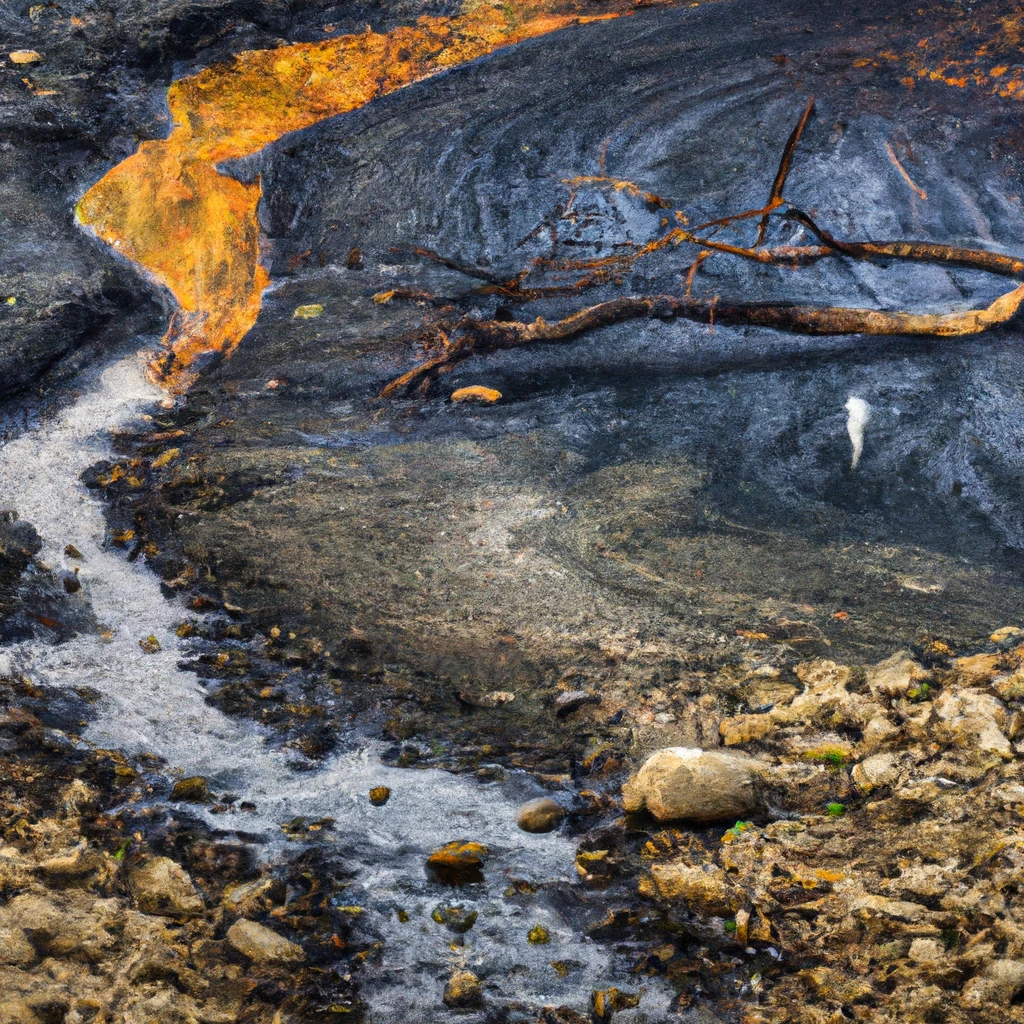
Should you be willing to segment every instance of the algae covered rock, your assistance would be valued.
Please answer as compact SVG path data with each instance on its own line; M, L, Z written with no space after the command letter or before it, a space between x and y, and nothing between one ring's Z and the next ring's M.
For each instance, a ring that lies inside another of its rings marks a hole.
M482 992L480 982L476 975L469 971L461 970L452 975L444 989L443 1000L446 1005L452 1008L470 1007L479 1004L482 998Z
M645 809L660 821L688 820L701 822L734 821L754 812L758 806L755 765L751 759L732 754L689 748L664 748L651 755L636 774L623 785L623 806L626 811L633 812Z

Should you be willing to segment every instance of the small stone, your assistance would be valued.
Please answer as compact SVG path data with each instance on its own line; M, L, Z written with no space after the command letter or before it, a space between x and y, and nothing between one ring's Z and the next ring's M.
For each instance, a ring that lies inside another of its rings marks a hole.
M482 999L482 990L480 982L477 976L471 972L462 970L453 974L445 986L443 997L444 1004L451 1008L462 1008L478 1005Z
M757 809L758 801L755 789L755 766L751 759L733 754L689 748L664 748L653 754L623 786L623 806L628 813L645 809L660 821L689 820L705 822L741 820Z
M600 697L585 690L576 690L561 693L555 700L556 715L560 718L568 715L586 705L600 704Z
M481 386L471 386L458 389L451 394L450 398L453 403L464 403L493 404L502 398L502 393L494 389Z
M546 833L555 829L565 817L565 810L556 802L549 798L538 798L525 803L519 810L517 822L520 829L529 833Z
M638 1006L642 997L638 994L627 993L613 987L608 989L595 991L592 997L592 1004L594 1016L600 1021L611 1020L614 1012L620 1010L634 1008Z
M991 634L989 638L991 642L998 643L1020 636L1024 633L1024 629L1014 626L1006 626L998 629Z
M550 933L543 925L537 924L528 932L528 941L532 944L546 944L550 942Z
M269 911L276 902L283 902L285 893L283 884L269 877L262 877L249 882L229 886L225 891L221 903L231 913L246 917Z
M390 798L391 792L390 788L385 786L373 787L369 792L369 797L370 803L374 806L382 806L386 804Z
M468 911L461 905L451 906L440 905L431 912L431 917L437 924L442 924L455 934L460 935L464 934L471 930L479 916L476 910Z
M916 963L925 963L940 960L945 956L945 946L939 940L924 938L917 938L912 941L909 951L909 958Z
M176 782L172 789L169 800L173 802L195 803L200 804L209 802L210 796L207 780L201 776L196 776L182 779Z
M255 962L268 963L305 960L305 954L302 947L264 926L252 921L244 919L238 921L228 930L226 938L229 944L240 953Z
M457 840L449 843L433 852L427 860L428 871L439 881L453 885L463 885L483 881L482 867L488 852L487 847L481 844L465 840Z
M139 647L147 654L154 654L160 652L162 648L158 638L152 634L147 637L139 641Z
M25 967L34 963L37 959L36 951L29 941L24 931L18 927L0 927L0 965L7 966Z
M41 54L33 50L16 50L9 53L9 58L14 64L23 65L40 62L43 59Z
M81 551L74 545L69 543L65 546L64 553L65 556L76 560L84 560L84 557Z
M165 857L151 858L132 870L129 879L129 887L138 908L141 912L176 918L185 918L198 916L204 913L205 907L204 901L189 876L180 865Z
M315 303L297 306L293 313L293 318L298 319L312 319L317 318L323 313L324 309L323 305Z

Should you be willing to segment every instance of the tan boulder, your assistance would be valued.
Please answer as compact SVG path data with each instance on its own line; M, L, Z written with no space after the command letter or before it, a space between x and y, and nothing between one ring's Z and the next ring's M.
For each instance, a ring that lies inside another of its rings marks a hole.
M227 941L236 950L255 962L267 963L305 960L305 954L302 947L278 934L271 929L250 920L242 919L233 924L226 934Z
M738 820L756 810L758 805L755 762L749 758L734 754L690 748L664 748L651 755L639 770L623 785L623 805L626 811L633 812L645 809L660 821L685 820L708 822Z
M180 865L166 857L153 857L133 869L129 877L129 887L138 909L145 913L177 918L186 918L204 914L205 903L189 876Z
M851 773L852 780L860 793L867 794L883 786L889 786L896 782L899 776L899 765L895 755L882 753L868 758L854 766Z

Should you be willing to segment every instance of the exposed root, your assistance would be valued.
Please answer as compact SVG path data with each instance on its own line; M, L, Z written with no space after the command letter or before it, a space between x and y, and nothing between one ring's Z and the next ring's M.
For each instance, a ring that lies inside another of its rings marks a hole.
M700 266L716 252L790 270L830 258L913 261L954 265L1010 277L1024 277L1024 259L993 252L922 241L839 241L808 214L786 202L783 193L797 147L815 107L811 98L788 138L765 206L711 220L690 228L682 210L661 221L663 232L644 244L624 243L628 251L586 259L556 259L558 241L555 220L577 218L572 206L583 186L600 186L645 202L651 211L669 206L663 199L628 181L601 174L566 179L570 200L527 237L534 237L546 226L552 231L552 255L535 258L515 276L503 279L489 270L447 257L421 246L410 251L482 283L463 295L500 295L514 304L526 304L538 299L579 294L591 288L621 281L645 256L686 243L702 249L684 273L684 295L624 296L593 304L556 321L503 319L454 318L452 306L458 299L439 300L429 294L396 291L387 295L447 306L438 320L417 333L429 356L422 363L389 383L379 395L383 398L427 388L432 380L472 355L536 344L567 343L590 331L630 320L680 318L708 324L756 325L804 334L827 335L861 334L875 336L912 335L945 338L975 334L1010 320L1024 301L1024 283L1005 293L985 308L949 313L913 313L824 305L741 303L691 297L695 278ZM800 223L820 244L775 246L762 245L772 216ZM757 217L758 227L753 247L719 241L713 235ZM564 283L526 284L533 274L582 275ZM921 192L903 171L911 187ZM902 170L889 146L895 165Z

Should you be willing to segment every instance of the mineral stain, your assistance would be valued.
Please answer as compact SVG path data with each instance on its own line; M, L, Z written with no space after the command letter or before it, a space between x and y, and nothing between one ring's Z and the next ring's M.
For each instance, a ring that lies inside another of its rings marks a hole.
M233 60L172 83L167 95L174 126L167 139L144 143L88 191L76 207L76 219L170 290L178 306L164 338L165 350L152 358L149 379L173 392L181 392L194 380L203 357L230 354L256 321L270 277L261 263L257 207L262 193L259 180L246 185L216 169L219 162L251 155L285 135L362 106L376 98L511 45L565 28L629 14L635 0L602 5L599 13L580 15L556 0L524 0L514 5L465 0L455 17L424 16L413 25L264 50L240 52Z

